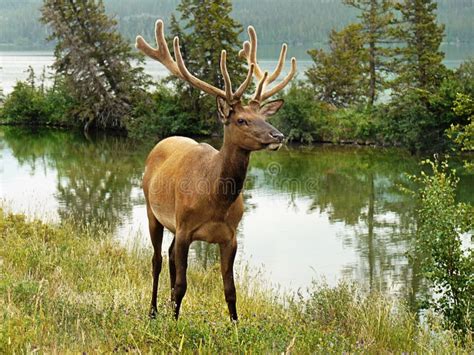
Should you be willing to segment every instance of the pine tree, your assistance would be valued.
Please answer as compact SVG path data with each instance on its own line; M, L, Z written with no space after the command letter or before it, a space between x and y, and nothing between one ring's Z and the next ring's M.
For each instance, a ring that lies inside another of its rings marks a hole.
M439 49L443 38L444 30L444 25L437 24L436 17L437 2L433 0L405 0L396 6L401 14L400 26L398 35L401 40L405 42L405 46L400 49L400 65L398 70L397 91L402 93L408 88L415 88L428 91L432 91L437 88L441 81L444 71L442 61L445 55Z
M366 42L366 47L368 51L368 82L369 86L368 95L368 101L369 105L373 105L379 93L387 88L386 78L393 69L393 50L390 45L395 42L393 25L394 23L394 0L343 0L344 3L357 9L360 11L359 18L363 27L363 31Z
M78 105L73 113L84 123L85 132L92 126L117 128L122 126L122 121L130 115L133 103L142 91L148 80L142 68L132 66L131 61L140 59L117 31L117 25L116 21L107 17L102 0L45 0L42 9L42 22L49 26L51 33L48 39L56 41L54 68L59 75L63 76L68 90Z
M182 0L177 9L181 15L179 21L173 16L171 20L171 32L173 36L179 36L182 52L187 68L195 75L201 79L217 87L223 88L224 84L220 69L220 57L222 49L227 50L227 66L233 85L239 85L244 78L247 72L242 61L238 59L238 51L241 45L239 35L242 31L242 26L231 17L232 5L230 0ZM215 115L209 113L215 113L215 99L210 97L180 81L176 81L176 86L182 99L188 102L188 106L195 114L197 125L203 126L203 133L215 124ZM169 42L170 50L172 47L171 42Z
M353 104L363 102L367 92L364 83L367 83L367 70L366 65L368 54L364 47L365 40L362 31L362 26L358 24L353 24L338 32L333 30L330 35L329 42L330 52L319 49L308 51L314 61L314 65L306 71L307 78L315 91L317 99L334 105L340 107L344 107Z

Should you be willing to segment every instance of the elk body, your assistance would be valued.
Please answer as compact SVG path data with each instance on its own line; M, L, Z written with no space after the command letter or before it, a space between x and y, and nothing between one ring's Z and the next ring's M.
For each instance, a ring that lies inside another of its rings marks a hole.
M236 297L233 268L237 247L236 231L244 210L243 198L241 193L245 179L251 151L265 149L278 150L284 138L283 134L267 122L266 118L277 112L284 103L281 99L262 104L268 98L285 87L296 73L296 60L292 57L291 70L281 82L267 90L267 86L278 78L284 65L287 47L283 45L277 67L271 75L262 71L256 60L257 40L255 30L249 26L250 42L245 41L240 55L248 60L248 75L237 91L233 91L226 65L226 52L222 50L220 66L225 85L224 91L202 81L189 73L182 58L178 37L173 41L175 60L170 54L163 32L163 23L160 19L156 24L157 49L153 48L138 35L136 46L146 55L160 62L173 74L196 88L216 97L219 117L224 125L224 142L219 151L207 144L183 137L170 137L159 142L152 150L147 158L143 181L150 235L154 250L152 262L153 282L150 316L156 315L158 282L162 264L162 243L164 227L173 233L174 238L169 249L169 265L171 285L171 299L174 305L175 317L178 318L181 304L187 288L186 273L189 247L192 242L197 240L219 244L221 268L225 296L231 320L237 320ZM258 81L257 88L248 105L243 105L241 98L255 76Z

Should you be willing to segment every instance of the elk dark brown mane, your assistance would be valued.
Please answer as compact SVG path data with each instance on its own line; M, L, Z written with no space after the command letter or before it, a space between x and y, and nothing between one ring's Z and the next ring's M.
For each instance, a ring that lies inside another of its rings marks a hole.
M221 54L220 68L225 84L224 90L215 87L195 77L187 69L181 55L178 36L173 41L175 60L171 56L165 39L162 20L156 22L156 40L158 48L154 49L138 36L135 46L146 55L160 62L173 74L196 88L216 97L219 117L224 125L224 143L219 151L207 144L183 137L170 137L159 142L152 150L147 158L143 181L150 235L154 250L153 261L153 285L150 315L155 316L157 309L157 292L162 263L162 247L163 231L165 227L175 235L169 250L169 263L171 286L171 298L175 308L175 317L178 318L181 304L187 288L186 273L189 247L192 242L198 240L219 244L225 297L232 320L237 320L236 295L233 272L233 266L237 248L236 231L244 210L242 191L251 152L262 149L278 150L285 137L265 120L277 112L283 104L283 99L261 104L267 99L285 87L296 73L296 59L292 58L290 71L282 81L267 90L267 86L279 77L285 62L287 46L283 45L277 67L272 74L262 71L256 60L257 40L255 31L251 25L248 29L250 42L246 41L239 55L248 61L248 72L246 78L234 93L227 69L225 49ZM258 81L256 90L247 106L242 103L242 96L252 81L253 75Z

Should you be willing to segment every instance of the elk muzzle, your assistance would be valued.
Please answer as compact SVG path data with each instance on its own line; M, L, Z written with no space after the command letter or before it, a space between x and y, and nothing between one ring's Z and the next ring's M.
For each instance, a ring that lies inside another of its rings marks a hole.
M284 136L281 132L274 128L273 129L273 130L269 132L269 136L271 140L271 141L266 147L266 149L270 150L275 151L281 148L283 142L285 137Z

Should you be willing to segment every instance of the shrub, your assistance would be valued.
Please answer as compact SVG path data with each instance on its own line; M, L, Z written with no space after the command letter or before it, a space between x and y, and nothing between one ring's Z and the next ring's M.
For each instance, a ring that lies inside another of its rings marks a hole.
M44 121L43 100L44 98L39 90L23 82L18 82L15 86L13 92L9 95L7 97L5 101L2 114L5 121L9 123L20 123L39 124Z
M61 80L57 78L57 82L51 89L44 89L44 86L36 87L33 80L30 82L17 82L12 93L8 95L5 100L2 112L2 120L7 123L16 124L45 125L71 125L73 121L69 119L70 112L74 105L73 101L69 94L67 93Z
M289 141L294 141L308 143L321 139L321 129L324 123L324 111L321 103L315 101L313 91L299 83L292 85L286 93L281 97L285 100L285 105L274 118L274 124L279 129L287 136Z
M456 188L458 181L454 171L449 171L447 161L440 163L427 160L423 162L431 167L432 174L422 173L420 178L415 178L421 185L418 195L420 204L418 211L418 224L416 236L416 254L420 259L422 274L428 282L433 294L428 297L425 304L443 315L447 329L452 327L464 334L468 333L472 334L474 322L474 248L463 246L462 237L473 229L474 215L474 209L470 205L456 202Z
M463 62L456 72L456 78L460 83L463 92L469 95L474 96L474 57L472 57Z
M327 122L323 130L323 140L335 142L348 141L366 142L367 141L375 141L378 128L375 115L373 115L370 109L356 108L351 108L347 109L340 109L327 116Z
M197 135L202 133L200 124L196 122L196 118L180 100L178 95L172 90L163 85L159 85L155 92L145 94L144 98L135 107L131 117L125 121L125 126L130 137L135 139L139 139L152 136L156 136L161 138L176 134L189 135Z
M451 126L447 133L448 137L455 143L460 151L474 151L474 100L470 96L462 94L458 94L454 105L453 110L457 116L467 117L468 124L461 126L460 124L452 125ZM474 163L466 160L464 163L465 167L470 170L474 170Z
M399 145L406 147L413 152L430 150L437 151L441 150L446 146L447 142L445 134L445 130L453 123L460 123L460 118L455 115L452 108L456 95L462 88L452 73L448 73L436 92L430 92L413 88L407 90L403 95L393 96L391 102L380 108L381 121L384 122L382 132L385 140L392 144Z

